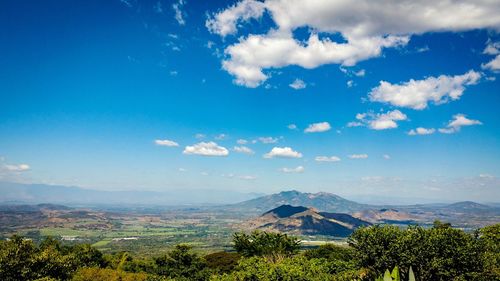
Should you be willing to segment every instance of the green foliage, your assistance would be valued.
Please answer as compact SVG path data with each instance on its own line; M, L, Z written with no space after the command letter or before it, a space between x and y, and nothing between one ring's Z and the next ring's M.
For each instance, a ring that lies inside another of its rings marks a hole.
M488 226L479 230L477 234L479 235L479 242L482 249L482 253L481 258L484 266L484 270L482 276L483 280L494 280L494 278L499 278L500 274L500 224L496 224L494 225Z
M347 271L336 274L331 274L331 269L329 264L323 259L308 259L303 256L300 255L283 259L270 263L268 259L264 257L259 257L243 258L240 262L235 271L228 274L212 276L211 281L218 281L272 281L276 280L289 281L318 281L327 280L336 281L359 280L364 277L366 273L361 270L355 270Z
M374 226L357 230L349 239L349 247L328 244L299 253L300 242L297 238L277 233L254 232L250 234L238 233L234 234L234 247L239 253L218 252L201 257L185 244L178 245L165 255L154 258L139 258L127 252L120 252L103 256L101 252L89 245L83 244L71 246L63 246L59 241L49 238L44 240L38 245L17 235L6 241L0 241L0 280L11 281L17 280L60 281L70 280L81 281L120 280L163 281L167 280L186 281L224 280L261 281L287 280L310 281L331 280L335 281L360 280L395 281L460 280L483 281L500 280L500 224L483 228L472 234L453 228L447 224L436 222L432 228L425 228L414 226L403 229L392 226Z
M190 246L185 244L179 244L170 252L166 255L155 259L155 263L157 267L157 271L158 275L165 276L181 280L183 279L196 280L204 280L208 279L209 271L205 270L206 266L203 260L197 254L192 252Z
M466 233L461 230L451 228L449 225L436 222L434 228L426 229L417 226L413 226L403 230L393 226L375 226L357 230L350 238L349 243L355 250L356 256L361 266L371 268L379 275L388 268L397 266L402 269L402 279L407 279L406 273L410 271L408 267L412 266L420 280L437 280L472 279L480 275L483 270L483 263L481 259L483 249L475 236Z
M203 257L208 268L210 268L213 272L220 273L226 273L232 271L236 266L241 257L241 255L237 253L219 252L209 254Z
M33 242L29 240L26 240L19 236L13 236L7 241L3 241L0 245L0 275L4 281L29 280L33 280L35 276L32 270L33 261L33 257L37 249Z
M148 281L149 276L145 273L129 273L118 270L113 269L91 268L83 268L77 271L72 280L73 281Z
M264 256L274 261L288 257L298 252L300 248L300 242L296 237L292 237L285 234L258 231L254 231L249 235L245 233L235 233L233 237L234 249L244 257L260 256Z
M310 259L313 258L324 258L329 260L333 260L350 261L354 259L354 252L352 248L345 246L340 246L333 244L325 244L313 249L306 250L304 253L304 256Z

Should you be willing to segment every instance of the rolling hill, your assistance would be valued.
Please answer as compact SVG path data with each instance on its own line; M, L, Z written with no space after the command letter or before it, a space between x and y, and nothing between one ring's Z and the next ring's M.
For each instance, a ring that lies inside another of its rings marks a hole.
M337 213L320 212L313 208L309 208L301 206L282 205L265 213L258 217L247 221L239 226L244 229L253 230L255 229L267 231L282 232L297 235L323 235L339 237L346 237L352 233L358 227L371 225L370 223L353 217L347 214Z

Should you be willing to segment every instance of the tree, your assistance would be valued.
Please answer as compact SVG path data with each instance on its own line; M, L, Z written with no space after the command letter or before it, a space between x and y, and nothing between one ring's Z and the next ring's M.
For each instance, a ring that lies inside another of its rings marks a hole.
M258 231L254 231L249 235L243 232L235 233L233 237L234 249L240 254L245 257L259 256L263 256L273 261L288 257L298 252L300 248L300 239L280 233L275 233Z
M458 229L453 229L449 225L438 223L433 228L427 229L417 226L413 226L403 230L393 226L376 226L360 229L354 232L348 241L355 250L356 256L361 266L370 268L377 274L381 274L387 269L397 266L401 269L402 278L406 280L411 265L418 280L453 280L457 278L471 279L483 271L481 259L481 248L476 237Z
M31 240L27 240L20 236L14 235L9 240L0 242L0 275L4 281L31 280L34 276L34 272L32 271L33 257L36 251L36 248L34 244Z
M180 244L175 246L174 250L173 250L166 255L155 259L155 263L157 267L157 273L160 275L178 279L201 280L206 280L208 277L208 272L204 270L206 266L202 259L197 254L192 252L190 246L186 244Z

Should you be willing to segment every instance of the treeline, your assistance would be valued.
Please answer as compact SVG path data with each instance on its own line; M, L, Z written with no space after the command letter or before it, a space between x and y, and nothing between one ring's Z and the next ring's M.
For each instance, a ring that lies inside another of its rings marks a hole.
M417 226L413 226L403 229L393 226L375 226L358 229L348 239L348 246L340 246L329 244L312 249L301 250L300 241L295 237L277 233L255 232L250 234L236 233L233 240L235 252L219 252L203 256L198 255L186 244L178 245L165 255L152 258L137 258L126 252L105 255L96 249L86 244L70 246L62 245L59 241L49 238L37 245L31 241L18 236L0 242L0 280L8 281L29 280L49 281L58 280L90 281L113 280L126 280L153 281L157 280L204 281L243 280L247 281L268 280L298 281L315 280L408 280L413 277L419 281L440 280L474 280L483 281L500 280L500 224L485 227L471 234L436 221L434 227L428 229Z

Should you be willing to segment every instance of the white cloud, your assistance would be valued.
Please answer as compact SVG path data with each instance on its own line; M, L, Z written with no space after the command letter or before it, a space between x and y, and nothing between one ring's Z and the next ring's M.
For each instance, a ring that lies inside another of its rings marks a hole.
M347 127L357 127L364 126L364 124L360 122L353 121L348 123L347 122Z
M273 158L277 157L282 158L301 158L302 154L296 151L289 147L274 147L270 152L264 155L264 158Z
M443 75L436 77L431 77L421 80L412 80L399 84L394 84L384 81L380 81L380 85L372 89L368 97L372 101L387 103L395 106L411 108L417 110L421 110L427 108L429 101L437 105L445 103L451 100L458 100L464 92L466 86L477 84L481 77L480 73L472 70L462 75L451 76Z
M354 81L352 80L348 80L346 83L347 87L349 88L353 87L354 83Z
M347 156L350 158L353 159L364 159L368 158L368 155L366 154L352 154Z
M228 137L227 136L226 134L225 134L220 134L214 137L215 140L223 140Z
M235 77L235 83L249 87L256 87L270 77L263 70L296 65L310 69L326 64L335 63L350 67L360 61L380 56L383 49L407 44L412 34L422 34L428 32L461 31L487 28L500 30L500 5L495 1L484 0L474 1L463 0L451 1L446 0L426 1L396 0L379 1L363 0L357 1L355 5L348 1L316 0L267 0L263 1L245 0L210 16L206 23L209 31L224 36L236 34L240 25L252 19L260 19L266 10L276 25L264 34L250 34L240 37L239 42L227 47L225 51L226 57L223 62L223 68ZM312 31L305 43L294 38L293 30L306 26ZM327 37L320 39L317 33L330 34L340 34L345 42L335 42Z
M419 135L428 135L433 134L436 130L433 128L428 128L418 127L418 128L410 130L408 133L408 135L412 136Z
M314 123L309 125L304 131L305 133L309 133L324 132L329 131L331 128L330 124L327 122L320 122L318 123Z
M178 171L181 172L186 172L188 171L184 168L179 168Z
M489 41L486 47L483 52L483 54L494 55L500 54L500 42L493 42Z
M162 13L163 11L161 1L158 1L153 7L154 11L157 13Z
M259 18L263 14L264 10L264 3L256 1L250 0L244 0L216 14L211 18L206 21L206 26L210 32L218 34L223 37L227 35L234 34L237 32L237 24L240 22L244 22L249 20L253 18Z
M254 151L251 149L245 146L236 146L232 149L236 152L252 155L250 154L254 154Z
M185 154L192 154L206 156L226 156L230 153L229 152L225 147L219 146L214 142L201 142L191 146L186 146L183 152Z
M298 129L296 125L297 124L290 124L286 127L291 130L295 130Z
M204 176L208 176L209 174L209 173L204 171L204 172L199 173Z
M446 134L450 134L455 133L460 131L461 127L465 126L482 125L482 124L483 123L478 120L469 119L463 114L458 114L454 115L452 120L450 120L446 128L441 128L440 127L439 132Z
M244 139L238 139L237 142L238 144L243 145L248 143L248 141Z
M336 156L329 156L331 157L325 156L317 156L316 158L315 156L315 161L320 162L338 162L342 160L338 157Z
M389 111L385 113L378 113L376 114L372 112L364 113L359 113L355 116L358 121L349 122L347 125L348 127L367 126L371 129L376 130L381 130L397 128L398 126L396 121L400 121L407 120L407 116L399 110L392 110L394 111Z
M489 179L493 179L496 177L490 174L480 174L479 177L482 178Z
M315 68L324 64L339 63L348 66L354 65L358 61L373 57L380 56L382 48L407 44L408 37L391 36L362 39L340 44L327 39L320 40L318 34L313 34L305 45L292 38L292 33L286 32L271 31L268 35L250 35L245 39L241 39L239 43L230 46L225 49L227 59L222 62L223 69L235 76L234 83L248 87L256 87L269 78L262 70L266 68L277 68L284 67L288 65L297 65L309 69Z
M299 79L295 79L291 84L289 84L290 87L296 90L298 90L306 88L306 84L303 80Z
M366 73L367 72L363 69L360 70L356 72L354 72L354 75L360 77L364 77Z
M202 139L206 137L206 135L204 134L199 133L195 135L195 138L200 139Z
M184 1L186 0L179 0L179 1L173 4L172 7L175 13L175 18L179 25L185 25L184 13L182 10L182 9L186 2Z
M30 166L26 164L20 164L16 165L10 164L5 164L4 166L5 170L6 170L10 172L24 172L30 170Z
M166 139L162 140L158 139L154 141L155 144L159 146L176 147L180 145L176 142L171 140Z
M257 178L256 176L248 175L245 175L237 177L242 180L256 180Z
M391 156L387 154L385 154L384 153L383 158L387 160L391 159Z
M495 72L500 70L500 55L497 55L494 59L487 63L481 65L483 69L488 69Z
M262 143L267 144L271 144L276 143L278 142L278 138L268 137L259 137L258 140L259 141Z
M456 132L458 132L453 128L440 128L437 130L441 133L446 134L452 134Z
M303 166L299 166L294 168L289 168L285 167L280 169L281 172L288 173L303 173L305 169L304 168Z

